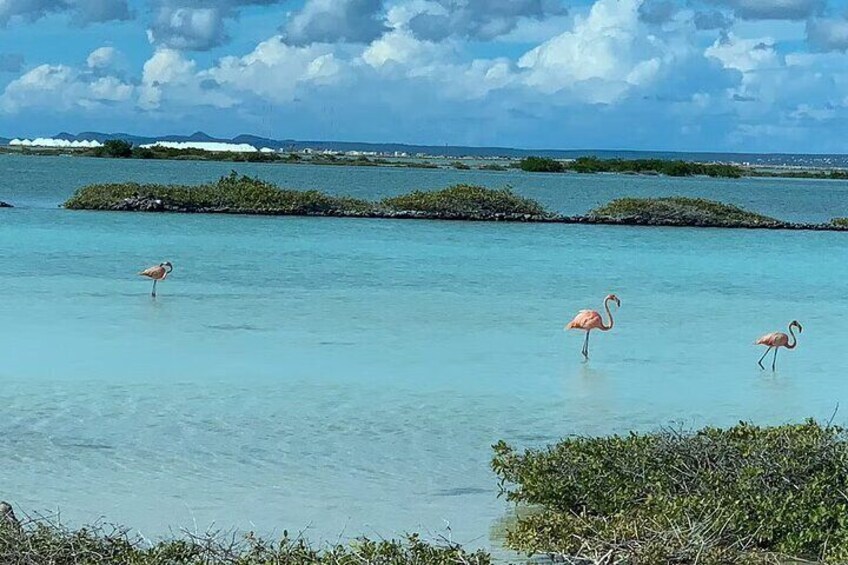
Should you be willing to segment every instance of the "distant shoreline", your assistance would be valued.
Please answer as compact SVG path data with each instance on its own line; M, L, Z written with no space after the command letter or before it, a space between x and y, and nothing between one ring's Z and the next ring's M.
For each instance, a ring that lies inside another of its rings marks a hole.
M791 168L772 165L754 166L736 163L687 161L676 159L641 159L599 158L589 155L566 159L555 159L547 157L504 158L484 157L451 157L432 155L410 156L395 156L376 154L325 152L244 152L162 147L140 147L109 142L101 148L0 147L0 154L31 156L65 156L116 159L189 161L310 165L431 169L439 170L520 171L531 173L560 174L579 173L589 174L604 173L650 176L681 177L707 176L717 178L780 178L826 180L848 180L848 170L836 168Z

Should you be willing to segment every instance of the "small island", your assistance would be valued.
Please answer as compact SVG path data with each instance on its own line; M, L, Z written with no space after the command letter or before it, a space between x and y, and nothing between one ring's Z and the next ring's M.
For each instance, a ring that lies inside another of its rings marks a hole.
M617 199L590 212L589 217L599 222L641 225L692 226L699 227L721 227L776 228L785 227L789 223L749 211L737 206L699 198L677 197L661 197L659 198L627 198Z
M82 188L63 205L67 209L149 212L209 213L304 216L492 221L536 222L557 221L560 217L550 212L533 200L519 196L508 189L495 190L471 185L456 185L439 191L419 191L374 202L355 198L334 196L315 190L303 191L278 188L273 184L257 179L238 175L234 172L214 182L195 186L163 185L146 185L131 183L90 185Z
M270 182L233 173L214 182L194 186L127 183L89 185L78 190L64 205L66 209L135 212L207 213L294 216L519 222L677 227L848 231L848 218L836 218L827 223L793 223L751 212L737 206L705 199L685 197L637 198L616 199L583 215L569 216L552 212L534 200L518 195L508 188L496 189L462 184L436 191L417 191L376 201L332 195L316 190L304 191L280 188Z

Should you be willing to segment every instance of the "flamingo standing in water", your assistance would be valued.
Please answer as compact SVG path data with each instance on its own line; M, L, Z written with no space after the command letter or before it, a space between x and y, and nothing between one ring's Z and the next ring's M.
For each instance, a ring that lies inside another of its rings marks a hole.
M582 351L584 358L588 361L588 353L589 335L592 330L597 329L601 331L608 331L612 329L614 325L614 320L609 305L611 301L616 303L617 307L620 307L620 299L614 294L610 294L604 298L604 307L609 318L609 324L605 325L602 317L597 311L591 310L581 310L565 327L566 330L575 329L586 331L586 335Z
M798 321L792 321L789 325L789 332L791 335L792 342L790 345L790 336L781 332L775 332L764 335L755 341L755 345L766 345L768 348L758 362L761 369L765 370L762 361L771 350L774 349L774 354L772 366L772 371L775 371L776 359L779 347L784 347L790 350L797 346L797 338L792 330L797 327L799 334L804 330Z
M157 266L150 267L139 273L139 275L147 277L153 280L152 296L156 298L156 286L158 281L163 280L170 274L173 269L172 264L167 261L162 263Z

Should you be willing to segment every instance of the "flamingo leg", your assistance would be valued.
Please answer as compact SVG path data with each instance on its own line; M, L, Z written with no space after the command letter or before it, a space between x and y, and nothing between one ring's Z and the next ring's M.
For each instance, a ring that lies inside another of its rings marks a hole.
M774 372L775 370L776 360L779 349L777 346L774 351L774 354L772 366L772 371Z
M758 363L761 368L761 369L765 370L765 368L762 363L762 362L768 354L772 349L772 347L768 347L768 348L759 360Z
M590 331L586 331L586 336L584 342L582 353L585 359L588 360L588 355L589 339Z
M152 297L156 298L156 289L157 279L154 279L153 282Z

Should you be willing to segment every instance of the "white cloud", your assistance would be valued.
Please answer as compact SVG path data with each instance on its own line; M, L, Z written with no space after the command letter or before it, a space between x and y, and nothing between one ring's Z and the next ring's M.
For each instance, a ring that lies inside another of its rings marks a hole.
M802 20L820 11L825 4L825 0L718 0L718 2L732 8L737 16L744 19L761 20Z
M416 39L409 31L398 29L384 35L370 44L361 55L362 60L374 68L379 68L391 64L410 66L425 65L436 59L441 59L451 50L447 45L423 40Z
M87 64L89 68L96 69L106 69L113 66L117 60L119 55L118 51L114 47L110 47L101 47L91 52L87 59Z
M284 37L286 42L295 45L306 45L314 43L335 43L339 42L366 43L378 38L387 28L381 16L383 9L382 0L308 0L303 8L291 16L284 28Z
M815 47L823 51L840 51L845 52L848 48L848 18L835 18L833 19L812 19L808 20L806 28L808 41Z
M572 91L585 101L609 104L624 95L633 87L646 85L657 77L666 57L671 54L669 46L656 36L648 32L639 17L640 0L597 0L586 17L576 17L573 28L531 50L518 60L518 66L525 71L524 79L527 84L546 93Z
M207 50L224 42L226 38L223 22L223 16L219 8L213 7L197 8L165 5L160 8L154 21L148 32L148 37L151 43L168 48L186 50Z
M228 108L238 104L238 99L221 90L205 83L198 73L196 63L192 60L187 59L178 51L171 49L159 49L144 65L138 100L139 107L146 110L159 110L164 106L177 110L184 107L209 106L220 108Z
M7 25L12 19L30 23L38 20L52 13L68 13L74 23L85 26L89 24L131 19L132 15L125 0L0 0L0 27Z
M282 42L281 37L276 36L259 44L252 53L241 57L226 57L220 60L217 65L200 74L201 79L210 79L228 91L240 91L254 94L268 100L280 103L291 102L295 97L296 92L305 85L318 86L332 84L339 80L342 73L342 63L337 60L330 47L326 45L317 45L302 47L291 46Z
M717 59L727 68L736 69L744 73L766 68L780 66L781 60L774 47L774 41L770 38L740 38L730 32L723 35L712 45L706 49L705 55Z
M408 18L406 25L416 37L427 40L440 41L448 37L466 37L481 40L489 40L500 37L513 31L521 22L529 20L544 20L551 17L564 15L567 11L561 0L431 0L422 10Z
M92 109L108 104L128 101L133 95L134 87L115 77L105 76L98 76L63 65L45 65L38 66L8 84L0 99L0 109L10 113L26 108L42 107L55 110Z

